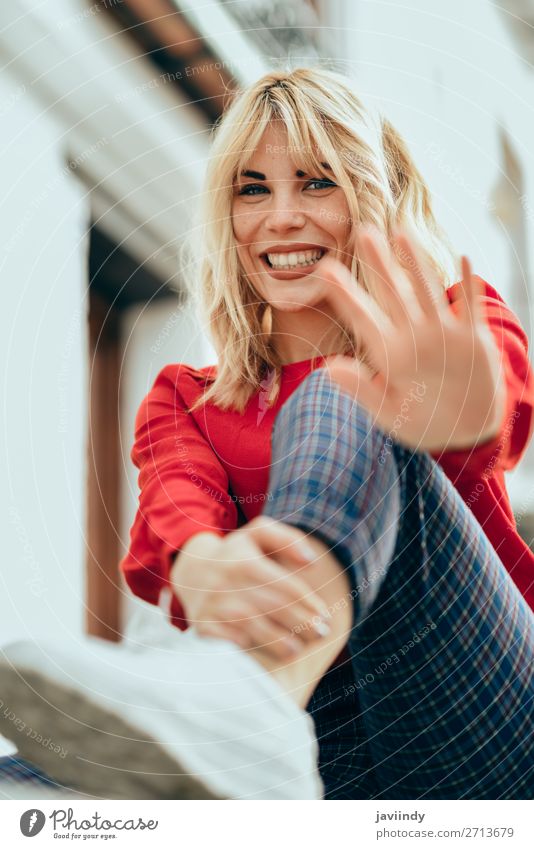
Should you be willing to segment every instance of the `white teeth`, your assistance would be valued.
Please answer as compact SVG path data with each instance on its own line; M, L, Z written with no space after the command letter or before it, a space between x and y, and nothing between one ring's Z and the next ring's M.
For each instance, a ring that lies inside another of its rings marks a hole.
M267 253L270 264L275 268L281 268L303 266L311 265L320 259L324 252L323 250L317 249L302 252L278 253Z

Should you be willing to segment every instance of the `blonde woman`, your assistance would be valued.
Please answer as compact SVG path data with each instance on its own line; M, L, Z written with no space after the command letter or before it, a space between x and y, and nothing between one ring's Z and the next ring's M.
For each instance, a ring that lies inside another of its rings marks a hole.
M524 330L494 289L472 273L467 258L458 261L433 216L430 194L401 137L387 120L366 107L347 78L319 68L270 73L233 99L217 128L203 198L200 260L194 267L219 361L201 370L182 363L164 367L138 413L132 458L140 470L140 503L122 570L132 590L155 605L170 590L173 632L161 642L168 655L155 657L156 648L125 660L124 648L104 648L116 674L101 677L107 713L79 682L75 689L94 725L159 737L190 780L165 792L255 798L533 798L534 741L524 720L532 706L533 615L531 610L534 558L516 532L503 475L520 460L531 435L534 394ZM112 700L115 693L127 692L137 674L155 682L137 697L144 708L159 704L156 720ZM165 760L143 761L124 740L105 751L109 764L126 753L137 776L143 763L169 767ZM35 652L23 646L9 655L12 666L36 672ZM39 656L55 692L67 693L67 682ZM78 752L83 734L70 733L70 747ZM72 677L76 664L55 652ZM42 753L31 751L34 763L44 765Z

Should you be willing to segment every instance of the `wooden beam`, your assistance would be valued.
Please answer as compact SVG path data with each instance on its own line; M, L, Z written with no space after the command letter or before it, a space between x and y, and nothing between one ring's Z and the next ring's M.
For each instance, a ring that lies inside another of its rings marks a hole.
M88 461L88 513L86 579L86 629L89 634L113 641L120 641L120 587L118 567L119 557L119 525L120 521L119 476L119 384L120 359L119 319L117 310L109 308L109 303L98 293L91 291L90 298L89 337L89 377L90 383Z

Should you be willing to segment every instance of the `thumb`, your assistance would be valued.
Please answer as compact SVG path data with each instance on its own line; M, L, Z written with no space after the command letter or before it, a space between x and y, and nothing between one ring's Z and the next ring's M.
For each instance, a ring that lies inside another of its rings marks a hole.
M338 357L328 361L324 367L328 370L331 380L337 384L340 388L364 406L370 412L377 414L385 404L385 388L378 380L374 380L369 369L362 364L346 357Z

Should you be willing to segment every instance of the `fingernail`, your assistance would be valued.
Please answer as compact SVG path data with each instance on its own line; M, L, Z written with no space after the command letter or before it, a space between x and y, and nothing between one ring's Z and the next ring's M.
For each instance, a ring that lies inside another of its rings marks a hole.
M314 629L318 635L323 637L329 635L331 631L330 627L322 620L314 621L313 625Z
M299 551L305 559L309 561L313 561L316 559L317 555L313 548L309 545L302 542L299 546Z

